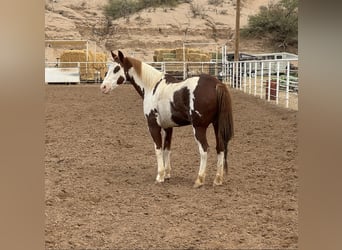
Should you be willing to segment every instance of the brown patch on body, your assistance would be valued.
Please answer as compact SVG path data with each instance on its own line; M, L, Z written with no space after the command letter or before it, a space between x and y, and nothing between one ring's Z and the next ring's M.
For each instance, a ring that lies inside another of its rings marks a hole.
M174 122L180 126L183 126L191 124L190 110L189 103L190 93L188 88L185 87L175 92L174 93L173 98L173 102L170 102L171 108L171 118Z

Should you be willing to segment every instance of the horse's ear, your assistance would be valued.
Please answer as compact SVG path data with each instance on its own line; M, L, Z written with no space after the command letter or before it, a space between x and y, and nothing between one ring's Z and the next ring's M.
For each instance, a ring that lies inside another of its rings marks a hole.
M111 54L114 61L117 59L117 55L112 52L114 51L111 51Z
M123 54L119 49L118 53L119 57L119 60L122 64L124 61L124 55Z

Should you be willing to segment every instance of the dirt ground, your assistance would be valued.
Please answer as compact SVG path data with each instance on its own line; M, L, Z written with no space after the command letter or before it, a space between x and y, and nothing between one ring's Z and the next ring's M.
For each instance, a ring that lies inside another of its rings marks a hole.
M121 86L108 95L100 94L99 85L47 85L46 90L46 118L45 191L46 213L45 244L47 249L131 249L142 248L147 249L298 249L298 182L297 111L284 109L238 91L231 90L234 105L235 135L229 146L229 170L222 186L213 188L212 184L216 171L216 160L214 134L211 126L208 131L209 148L206 185L199 189L194 189L193 185L199 168L199 152L190 126L174 129L171 158L172 170L170 180L161 185L154 183L157 168L153 145L142 111L142 101L132 86L127 85Z

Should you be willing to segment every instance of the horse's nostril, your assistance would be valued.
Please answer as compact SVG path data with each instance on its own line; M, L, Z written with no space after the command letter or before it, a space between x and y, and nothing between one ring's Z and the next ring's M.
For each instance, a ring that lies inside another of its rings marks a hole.
M103 89L106 89L106 86L104 84Z

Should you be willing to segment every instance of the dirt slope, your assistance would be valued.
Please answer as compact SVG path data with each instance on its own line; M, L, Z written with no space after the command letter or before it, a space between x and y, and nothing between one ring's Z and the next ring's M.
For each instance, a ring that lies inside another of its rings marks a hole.
M235 22L235 1L230 0L226 0L221 4L217 6L208 4L208 0L193 0L191 4L187 3L182 4L175 8L150 8L128 17L112 21L107 19L103 13L103 7L107 2L107 0L94 0L90 1L78 0L46 0L45 9L45 35L46 39L87 39L97 43L97 50L106 51L110 49L125 49L131 53L139 54L140 59L145 60L152 60L151 52L156 48L162 48L182 46L183 42L197 42L216 43L220 45L227 44L229 50L233 50ZM260 6L268 4L269 0L243 0L241 14L241 27L247 23L248 15L257 13ZM249 52L259 52L269 50L262 41L242 41L240 46L242 50ZM47 48L47 60L55 60L56 55ZM199 15L194 17L191 5L198 11Z

